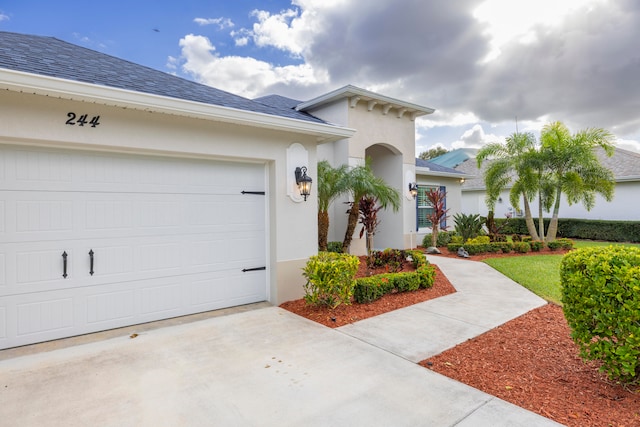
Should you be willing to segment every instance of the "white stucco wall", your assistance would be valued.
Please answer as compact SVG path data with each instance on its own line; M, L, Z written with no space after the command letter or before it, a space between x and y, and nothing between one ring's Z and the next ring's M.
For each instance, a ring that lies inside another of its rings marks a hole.
M559 218L572 218L610 220L623 220L640 221L640 182L619 182L616 184L614 198L610 203L597 194L594 208L588 212L581 203L569 205L564 196L560 206ZM469 214L476 213L485 216L489 213L485 200L485 192L480 190L462 192L462 212ZM509 201L509 191L504 191L501 195L502 202L496 204L494 213L496 218L504 218L507 213L515 211ZM534 216L537 217L538 204L537 198L529 204ZM517 208L523 209L522 200ZM550 217L551 213L545 212L545 217Z
M309 112L330 122L356 129L357 133L352 138L334 143L321 145L318 149L318 159L328 159L333 166L348 164L352 166L363 163L367 157L372 157L372 168L376 176L382 177L388 184L399 191L401 196L401 207L397 213L389 209L380 212L381 223L374 239L375 249L383 249L387 247L400 248L409 248L415 237L415 206L413 200L408 200L405 196L406 190L404 176L407 171L415 173L415 123L408 114L398 117L397 109L392 109L384 114L382 105L377 105L370 109L368 102L362 101L353 106L348 99L344 98ZM347 198L342 198L335 201L330 210L330 220L329 241L343 241L347 221ZM351 253L358 254L366 253L365 239L358 238L361 226L357 226L351 246Z
M461 186L460 179L456 178L432 176L418 174L417 179L418 186L445 186L447 192L446 207L448 210L448 217L446 221L448 231L454 230L454 221L453 216L463 211L463 197L461 197ZM416 236L418 244L421 244L423 239L426 234L431 234L431 229L426 228L422 228L417 231L417 236ZM416 211L415 201L413 207L414 208L413 215L415 224Z
M187 157L261 163L265 165L267 173L267 194L269 205L268 229L269 277L270 301L275 304L301 296L304 280L299 270L308 257L317 253L317 200L313 191L307 202L295 203L286 194L286 174L293 174L293 170L288 170L286 162L286 149L293 142L301 143L309 152L308 174L316 181L316 137L298 133L255 128L211 120L196 119L55 98L5 91L0 99L0 114L2 121L0 128L0 144L30 145L88 150L109 151L173 157ZM100 125L96 128L65 125L69 111L100 117Z

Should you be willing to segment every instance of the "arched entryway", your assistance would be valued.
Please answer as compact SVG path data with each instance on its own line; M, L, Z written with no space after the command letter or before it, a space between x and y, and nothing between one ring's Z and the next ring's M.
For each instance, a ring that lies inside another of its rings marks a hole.
M385 180L388 185L398 190L402 196L403 180L403 157L401 152L391 145L385 144L376 144L368 147L365 151L365 157L370 160L372 169L375 175ZM401 206L399 212L394 212L390 207L379 212L380 223L374 238L374 249L395 248L404 248L403 227L403 215L402 208L403 202L401 197Z

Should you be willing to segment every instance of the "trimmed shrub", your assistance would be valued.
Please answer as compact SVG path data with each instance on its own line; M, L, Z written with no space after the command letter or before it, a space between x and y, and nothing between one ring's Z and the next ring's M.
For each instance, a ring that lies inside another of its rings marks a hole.
M447 244L450 243L452 237L455 233L454 232L446 231L439 231L437 238L437 247L446 247Z
M560 243L560 247L563 249L565 249L570 250L574 248L575 244L576 243L572 240L567 238L562 238L555 240L558 241Z
M350 304L354 289L355 283L355 276L357 272L359 264L358 257L347 254L342 254L330 252L321 252L310 258L303 269L303 276L308 280L304 286L305 294L304 299L307 304L316 305L324 305L334 308L341 304Z
M534 241L532 240L528 242L530 244L531 248L532 251L536 252L540 252L544 246L544 242L540 241Z
M465 246L461 243L451 243L447 245L447 250L450 252L457 252L459 248Z
M525 242L519 241L521 242L517 242L513 243L513 249L515 252L522 253L527 253L531 251L531 246L529 242Z
M327 251L330 252L338 253L342 253L342 242L336 241L332 241L327 243Z
M548 242L547 243L547 247L552 251L558 250L562 245L562 243L557 240L552 241Z
M462 236L455 234L451 236L451 239L450 244L462 244L463 242L464 241Z
M431 264L426 264L414 272L389 273L377 275L369 277L356 279L353 295L354 299L357 303L369 303L374 301L391 292L401 292L414 291L421 288L424 289L432 287L435 281L435 269Z
M490 243L478 243L474 244L466 244L462 247L467 251L469 255L475 255L487 252L490 245Z
M425 255L422 251L418 250L405 250L406 255L411 258L412 263L415 269L418 269L423 266L428 264L428 262Z
M421 289L425 289L430 288L434 285L435 281L436 270L433 265L428 264L416 270L416 273L419 277L420 280L419 283Z
M640 221L589 220L585 219L559 218L558 223L558 237L563 237L577 239L596 240L600 240L612 242L629 242L636 243L640 242ZM495 218L496 225L502 228L502 232L506 234L528 234L528 232L524 218L511 218L507 220L503 218ZM550 222L550 218L545 218L543 222L546 230ZM538 219L534 217L534 223L537 229Z
M390 275L389 279L395 289L399 292L405 292L418 290L420 287L420 277L416 273L412 272L404 272L400 273L396 273Z
M491 242L489 236L477 236L474 238L466 240L466 244L488 244Z
M607 373L610 379L626 383L640 383L640 249L633 247L615 247L611 246L607 248L597 247L579 249L568 253L563 257L560 268L563 310L568 323L572 331L572 337L579 347L581 357L590 360L597 360L602 363L601 370Z
M394 289L391 283L385 275L377 275L374 276L356 279L356 282L354 290L354 300L358 303L370 303L380 298Z
M509 242L499 242L500 248L503 253L508 253L512 252L513 248L513 243Z
M492 242L488 244L487 248L487 252L492 253L497 253L501 251L501 246L499 243L501 242Z
M558 249L565 249L569 250L574 248L574 243L571 239L561 238L547 243L547 247L548 246L550 250L554 251Z

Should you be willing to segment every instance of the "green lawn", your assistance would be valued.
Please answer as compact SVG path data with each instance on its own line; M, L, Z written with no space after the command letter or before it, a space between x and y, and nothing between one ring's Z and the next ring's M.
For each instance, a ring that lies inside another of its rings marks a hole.
M562 259L562 255L534 255L530 256L499 258L491 258L483 261L495 269L533 292L546 300L557 304L561 304L561 293L559 273L560 263Z
M486 259L484 262L503 274L525 287L546 300L557 304L561 304L561 290L559 272L560 265L563 255L531 255L533 256L500 258ZM602 247L606 247L610 245L619 245L640 247L640 244L625 244L604 242L582 241L575 241L575 248L593 247L595 246Z

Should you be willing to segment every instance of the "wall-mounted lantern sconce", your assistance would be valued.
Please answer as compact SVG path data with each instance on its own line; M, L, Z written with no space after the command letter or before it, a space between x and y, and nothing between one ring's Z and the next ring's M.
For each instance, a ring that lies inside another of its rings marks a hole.
M501 203L499 204L503 203L503 201L502 197L499 197L497 201L499 202L497 203Z
M465 180L465 178L460 178L460 184L464 184Z
M417 183L413 182L411 183L409 183L409 191L411 195L414 199L416 199L418 192L418 187Z
M312 183L312 179L306 174L308 168L304 167L296 167L295 171L295 175L296 183L300 192L300 195L304 197L305 202L310 193Z

